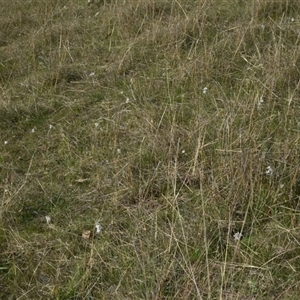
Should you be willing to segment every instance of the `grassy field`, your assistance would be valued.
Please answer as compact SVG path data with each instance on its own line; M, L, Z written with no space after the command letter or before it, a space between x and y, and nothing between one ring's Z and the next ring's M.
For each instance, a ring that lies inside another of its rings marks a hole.
M193 299L242 300L299 299L300 289L300 80L300 2L296 0L101 0L88 4L86 0L0 0L0 299Z

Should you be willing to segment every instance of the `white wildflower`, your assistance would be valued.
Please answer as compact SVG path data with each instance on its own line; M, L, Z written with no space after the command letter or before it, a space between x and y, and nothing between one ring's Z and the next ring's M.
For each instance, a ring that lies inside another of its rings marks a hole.
M119 154L121 153L121 149L119 147L117 150L118 155Z
M48 223L49 225L51 221L51 217L47 215L45 217L47 225Z
M54 126L50 124L49 127L50 130L56 128Z
M125 102L126 104L130 102L130 99L127 97Z
M5 142L4 140L4 144L7 145L8 143L7 139Z
M184 150L182 150L181 153L184 154L187 152Z
M94 123L95 127L98 127L100 125L98 124L100 123L96 122Z
M89 75L89 77L91 77L95 76L95 72L91 72Z
M272 170L271 166L267 166L265 173L265 174L269 176L273 174L273 168Z
M291 18L291 22L294 22L296 20L293 18Z
M206 94L208 90L207 86L206 88L205 86L203 89L203 94Z
M243 235L241 234L243 233L237 232L236 232L233 237L234 237L234 241L237 242L241 239Z
M102 226L101 225L97 223L96 225L95 223L96 234L99 234L101 232L102 228Z
M258 102L257 107L259 109L260 109L264 102L264 100L261 96Z
M33 134L35 132L35 128L32 128L31 131Z

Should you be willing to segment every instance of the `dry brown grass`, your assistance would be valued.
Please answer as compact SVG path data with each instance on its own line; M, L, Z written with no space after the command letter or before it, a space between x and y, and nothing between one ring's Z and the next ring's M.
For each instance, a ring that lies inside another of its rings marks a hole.
M2 196L0 212L0 294L3 299L163 299L299 299L299 192L299 40L300 4L296 1L257 1L219 0L214 1L116 0L96 1L89 5L84 1L40 0L7 2L0 0L0 82L1 86L0 119L0 189ZM99 235L95 231L95 224L103 226ZM234 238L238 232L243 234L239 241Z

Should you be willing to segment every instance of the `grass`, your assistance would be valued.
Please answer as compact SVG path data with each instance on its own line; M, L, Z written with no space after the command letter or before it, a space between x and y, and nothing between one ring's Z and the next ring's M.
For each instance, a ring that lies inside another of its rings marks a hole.
M253 1L221 0L215 1L117 0L97 1L89 5L83 0L0 1L0 93L0 189L2 197L0 211L0 295L2 299L223 299L231 300L270 299L297 299L300 291L299 178L299 70L300 66L299 37L300 3L291 0ZM95 224L101 224L101 233L95 232Z

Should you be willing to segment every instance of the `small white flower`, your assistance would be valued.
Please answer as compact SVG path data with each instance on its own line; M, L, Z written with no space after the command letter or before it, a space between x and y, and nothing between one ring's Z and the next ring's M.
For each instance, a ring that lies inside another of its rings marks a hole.
M50 130L55 128L54 127L54 126L50 124L49 127Z
M95 127L98 127L100 125L98 124L100 123L96 122L94 123Z
M184 154L187 152L184 150L182 150L181 153Z
M203 94L206 94L208 90L207 86L206 88L205 86L203 89Z
M118 155L119 154L121 153L121 149L119 147L117 150Z
M50 224L51 220L51 217L47 215L46 217L45 215L46 223L49 224Z
M7 145L8 143L7 139L5 142L4 140L4 144Z
M126 104L130 102L130 99L127 97L125 102Z
M259 109L260 109L264 102L264 100L261 96L258 102L257 107Z
M32 128L31 131L33 134L35 132L35 128Z
M101 232L102 228L102 226L101 225L97 223L96 225L95 223L96 234L99 234Z
M273 168L272 170L271 166L267 166L265 173L265 174L269 176L273 174Z
M296 20L293 18L291 18L291 22L294 22Z
M243 235L241 234L243 233L237 232L236 232L233 237L234 237L234 241L237 242L241 239Z
M91 72L89 75L89 77L93 77L95 74L95 72Z

